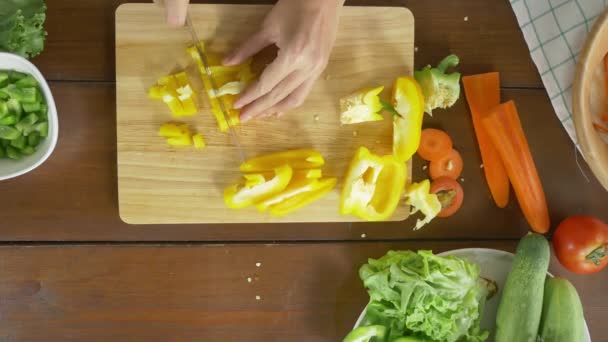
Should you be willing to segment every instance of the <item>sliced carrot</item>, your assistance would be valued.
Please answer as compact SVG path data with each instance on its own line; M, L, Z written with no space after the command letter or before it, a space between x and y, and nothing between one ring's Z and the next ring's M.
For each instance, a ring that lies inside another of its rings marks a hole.
M441 158L450 152L453 146L452 141L448 134L441 130L428 128L423 130L422 129L420 144L417 151L421 158L428 161L432 161Z
M501 159L484 128L481 122L483 116L488 114L489 110L500 104L500 81L498 72L489 73L462 77L467 101L469 105L484 168L483 168L487 183L495 203L500 208L504 208L508 204L509 198L509 181L507 173L503 163Z
M608 127L605 126L595 122L593 122L593 126L598 130L604 133L608 134Z
M484 127L500 156L505 166L510 181L513 186L517 199L525 217L534 231L543 234L549 230L550 222L545 194L524 133L514 101L509 101L494 108L482 121Z
M453 149L451 151L439 159L434 160L430 162L429 169L429 173L432 180L442 177L447 177L452 179L456 181L461 174L463 169L463 161L459 152Z

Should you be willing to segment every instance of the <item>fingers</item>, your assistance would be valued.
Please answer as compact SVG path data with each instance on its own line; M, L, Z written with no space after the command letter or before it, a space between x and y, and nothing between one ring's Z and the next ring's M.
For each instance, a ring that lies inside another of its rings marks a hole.
M298 107L303 104L307 96L311 90L314 84L315 79L309 79L296 88L296 89L283 99L271 107L265 110L262 114L258 114L257 117L261 117L265 118L270 117L280 117L287 111L294 108ZM246 121L257 116L251 116L247 118L241 118L242 121Z
M223 59L222 64L229 66L232 65L236 65L242 63L250 57L251 57L266 47L271 44L270 35L264 30L260 30L244 42L236 49L229 54Z
M252 101L244 107L241 112L241 120L245 121L263 114L272 114L276 112L269 112L268 109L272 107L284 99L302 84L307 79L307 75L297 71L290 74L281 81L269 92ZM255 90L256 85L252 86Z
M264 70L257 81L250 85L239 97L233 106L238 109L243 108L253 102L277 88L278 84L283 80L288 81L290 74L294 71L296 67L295 63L289 63L285 57L279 53L279 56L270 64ZM287 93L293 90L297 84L291 86ZM279 98L278 97L277 102L283 98ZM274 95L280 95L275 93Z
M189 0L165 0L166 18L167 23L172 26L178 27L179 26L183 26L185 22L188 6Z

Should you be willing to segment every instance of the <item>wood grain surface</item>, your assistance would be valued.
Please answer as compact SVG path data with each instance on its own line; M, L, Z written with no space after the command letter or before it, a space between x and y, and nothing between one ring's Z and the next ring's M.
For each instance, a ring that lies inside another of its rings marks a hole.
M318 222L357 221L357 217L339 215L339 205L341 188L348 165L358 147L363 146L380 155L392 154L392 117L385 114L385 120L355 125L340 125L339 99L363 88L385 86L384 98L389 102L392 85L397 76L413 76L414 24L412 13L403 7L343 7L335 44L327 67L302 105L278 119L252 121L240 124L236 129L242 146L248 157L293 149L314 148L326 158L322 176L338 178L338 185L324 197L286 216L275 218L252 207L236 211L227 207L223 198L224 188L241 179L239 152L229 134L220 132L206 100L196 116L174 119L163 102L149 100L146 90L156 83L157 79L176 70L187 70L197 92L204 92L197 69L185 49L193 43L187 29L177 29L166 26L163 9L153 4L125 4L116 11L116 36L118 187L120 215L123 221L132 224ZM190 5L190 14L197 34L211 52L228 53L259 25L271 7L243 5ZM207 146L202 152L191 148L175 148L167 146L165 140L157 135L159 125L174 120L187 123L205 138ZM409 209L402 201L390 220L401 221L408 216ZM380 20L383 30L377 29Z
M128 245L108 246L0 247L0 297L2 301L0 325L0 341L135 341L338 341L350 330L369 299L357 275L358 268L370 257L380 257L390 249L431 249L437 252L466 247L486 247L514 251L515 242L472 242L342 243L282 245L218 245L140 246ZM605 273L588 276L572 276L552 260L550 271L560 276L567 276L577 288L584 306L584 312L594 342L608 342L608 331L605 327L605 316L608 311L608 297L605 293L608 281Z
M385 223L251 224L169 225L130 226L119 219L116 184L116 146L114 104L114 86L110 84L61 83L51 85L58 106L60 125L58 146L47 162L27 175L0 183L0 192L11 201L3 201L0 225L0 240L5 241L238 241L309 240L355 240L363 233L374 239L519 239L529 228L514 199L504 210L497 209L492 201L480 168L481 162L466 104L460 100L452 110L439 113L426 121L426 126L443 128L451 134L464 159L463 186L466 195L461 211L449 219L437 219L423 229L415 232L411 230L415 222L415 216L405 222ZM522 122L546 192L553 225L571 214L592 214L608 222L606 206L608 195L599 184L579 156L578 160L590 181L586 181L577 165L573 147L565 131L552 111L552 107L544 90L503 90L502 98L515 100L522 117ZM413 179L422 179L427 173L421 160L414 159Z

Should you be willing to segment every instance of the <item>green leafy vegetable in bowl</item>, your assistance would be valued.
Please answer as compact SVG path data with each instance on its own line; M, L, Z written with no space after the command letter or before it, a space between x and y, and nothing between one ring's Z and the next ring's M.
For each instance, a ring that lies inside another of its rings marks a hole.
M0 51L6 51L14 53L26 58L31 58L41 53L44 48L44 44L46 33L43 26L46 18L46 6L44 0L0 0Z
M362 324L351 332L344 340L349 342L388 341L428 341L453 342L468 341L472 342L485 341L490 333L480 328L480 321L486 300L496 292L496 284L479 277L479 266L453 256L442 257L434 255L431 251L416 251L390 251L380 259L371 259L359 269L359 275L368 291L370 298Z
M48 120L47 116L48 106L36 80L33 76L15 71L0 71L0 158L20 159L24 155L30 155L34 153L41 142L48 134Z

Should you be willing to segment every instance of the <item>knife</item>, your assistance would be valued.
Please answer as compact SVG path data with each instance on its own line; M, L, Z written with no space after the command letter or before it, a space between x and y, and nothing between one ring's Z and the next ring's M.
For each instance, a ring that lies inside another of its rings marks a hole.
M226 107L222 98L217 96L217 83L212 75L206 55L199 45L199 40L195 30L189 13L186 14L186 26L190 33L192 41L198 52L201 58L202 65L205 72L210 81L213 95L218 101L221 112L228 125L230 134L233 142L239 152L241 162L246 162L246 154L241 144L239 136L233 126L231 125Z

